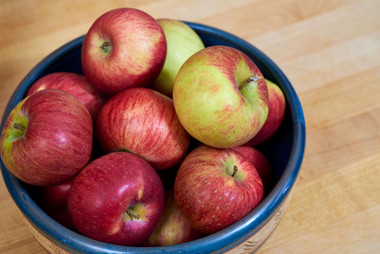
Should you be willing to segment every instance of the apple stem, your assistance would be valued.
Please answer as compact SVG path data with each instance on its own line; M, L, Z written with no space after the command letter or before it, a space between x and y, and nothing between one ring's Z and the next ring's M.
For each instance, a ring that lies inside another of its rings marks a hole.
M132 216L132 219L138 219L141 217L135 213L131 210L128 209L126 212L131 218Z
M18 123L14 123L13 126L14 128L20 131L25 132L26 131L26 127L25 127L22 125Z
M107 53L110 51L111 47L111 43L109 41L105 41L100 47L100 50L101 48L102 52Z
M252 76L243 83L243 84L239 86L239 90L241 91L243 89L251 82L257 81L259 78L258 76L254 75Z
M234 177L236 174L238 170L238 168L235 164L233 170L234 170L231 176Z

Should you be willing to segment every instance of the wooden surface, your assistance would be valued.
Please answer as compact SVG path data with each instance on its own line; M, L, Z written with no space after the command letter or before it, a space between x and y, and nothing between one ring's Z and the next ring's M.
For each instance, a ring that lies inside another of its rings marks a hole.
M276 62L289 78L300 97L306 119L307 139L304 161L287 210L277 229L258 253L380 253L380 1L374 0L190 0L180 1L170 0L92 1L0 0L0 111L1 116L7 102L14 89L31 68L52 51L76 37L86 33L93 21L104 12L113 8L127 6L140 8L156 18L166 17L203 23L231 32L247 40L259 48ZM27 230L16 207L1 180L0 185L0 253L45 253L42 248Z

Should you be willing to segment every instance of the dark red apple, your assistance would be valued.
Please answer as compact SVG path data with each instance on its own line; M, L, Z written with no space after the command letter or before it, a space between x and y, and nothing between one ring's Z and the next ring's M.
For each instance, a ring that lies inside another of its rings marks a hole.
M42 209L50 216L55 220L64 226L72 230L75 230L70 217L68 211L67 201L69 192L73 179L73 177L67 181L61 184L53 186L41 187L39 193L38 197L38 201Z
M41 207L46 211L55 211L53 212L60 211L66 209L67 209L67 200L69 192L73 179L69 179L69 180L61 184L56 185L52 186L42 187L39 194L40 204L41 202Z
M77 232L77 230L73 224L73 223L69 214L67 206L66 209L55 211L48 212L49 216L57 222L69 229Z
M115 152L103 156L91 162L76 176L71 187L68 199L68 207L71 218L75 227L83 234L91 238L104 242L132 246L141 244L152 234L158 224L163 212L164 198L164 191L162 183L157 173L148 163L138 156L125 152Z

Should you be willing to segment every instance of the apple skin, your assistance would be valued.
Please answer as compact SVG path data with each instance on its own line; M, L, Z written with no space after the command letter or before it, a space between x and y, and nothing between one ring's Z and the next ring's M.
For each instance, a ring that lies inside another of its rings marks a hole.
M166 189L165 194L164 211L160 221L158 225L155 230L145 243L144 246L167 246L184 243L198 239L203 236L199 232L192 228L188 220L183 215L176 204L174 197L174 193L173 189Z
M61 184L56 185L52 186L42 187L40 193L39 197L41 205L41 206L44 210L49 212L50 211L55 212L67 209L67 200L69 192L73 179L74 178L72 178L67 181Z
M268 92L266 83L263 76L255 63L239 50L225 46L212 46L199 51L191 56L183 65L177 75L173 91L173 99L176 112L183 126L194 138L207 145L219 148L230 148L244 144L254 137L263 125L267 117L268 109Z
M170 97L171 97L175 79L179 69L190 56L205 47L202 41L198 35L193 29L183 22L172 19L156 19L164 31L167 43L167 54L163 68L160 74L152 86L152 88Z
M64 91L69 93L75 97L84 104L87 109L91 115L93 120L96 118L100 110L106 101L106 97L94 88L84 76L76 73L66 72L55 72L42 77L35 82L29 89L26 96L28 96L38 91L48 89L56 89Z
M69 192L73 179L73 177L67 181L61 184L55 185L53 186L41 187L37 197L40 207L50 216L59 223L68 228L72 230L76 230L73 224L69 215L68 210L67 201Z
M242 154L256 169L263 183L264 189L266 193L270 191L272 187L273 183L273 171L270 163L265 155L260 151L257 148L248 146L238 146L240 147L231 148L234 150Z
M47 89L33 94L19 102L10 113L3 128L0 140L0 149L1 157L5 165L10 172L19 179L32 185L43 186L57 185L66 181L78 173L88 162L90 158L92 150L93 134L93 124L91 116L83 104L73 96L63 91L52 89Z
M268 84L269 108L267 120L257 135L250 140L244 145L250 146L254 146L263 143L272 137L278 130L284 118L286 108L286 104L285 97L282 91L279 86L272 82L266 79L267 86Z
M148 14L140 10L132 8L119 8L108 11L96 19L90 28L84 39L81 54L82 68L85 75L92 84L101 92L108 95L113 95L127 88L146 86L154 81L158 76L164 64L167 49L165 36L161 27L155 19Z
M158 92L148 88L131 88L121 92L110 99L103 107L98 117L96 124L96 134L98 142L102 148L106 153L114 151L124 150L140 156L150 163L157 170L161 170L170 168L180 163L185 156L190 142L190 136L184 129L179 121L174 108L172 100L168 97Z
M61 210L48 212L49 216L57 222L69 229L73 231L78 232L78 231L75 227L72 221L68 211L68 210L67 206L66 209Z
M138 245L144 242L153 232L158 224L163 212L164 202L164 191L162 183L157 173L148 163L138 156L125 152L115 152L100 157L91 162L75 177L69 193L68 202L68 207L69 213L75 227L83 234L93 239L109 243L132 246Z
M225 228L241 219L251 211L260 203L263 198L264 190L262 182L258 173L253 165L249 162L239 153L232 149L219 149L210 147L205 145L201 145L188 154L182 163L177 173L174 185L174 192L176 203L183 214L189 221L192 227L203 234L211 234ZM234 175L235 168L237 170Z

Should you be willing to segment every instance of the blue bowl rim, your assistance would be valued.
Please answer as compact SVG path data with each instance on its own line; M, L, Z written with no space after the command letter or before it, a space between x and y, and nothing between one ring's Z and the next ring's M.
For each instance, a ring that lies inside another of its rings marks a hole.
M9 192L16 204L30 223L39 229L42 234L62 248L67 247L78 252L89 253L99 252L116 253L148 253L169 252L194 253L200 250L207 252L212 252L222 250L227 250L237 245L252 235L265 225L277 211L288 195L296 180L302 163L305 146L305 122L301 104L295 91L288 79L278 66L266 55L250 43L234 35L222 30L202 24L184 21L196 31L201 31L209 36L220 37L226 40L233 42L254 53L268 68L277 78L288 99L293 125L293 139L292 149L288 163L280 179L260 205L240 221L216 233L190 242L177 245L162 247L136 247L122 246L105 243L94 240L72 231L61 225L45 213L33 200L21 184L5 167L1 160L1 167L2 175ZM29 86L24 85L29 81L34 80L44 70L55 61L74 49L82 45L84 34L60 47L42 60L30 71L20 83L10 98L3 115L1 125L1 131L9 113L26 92Z

